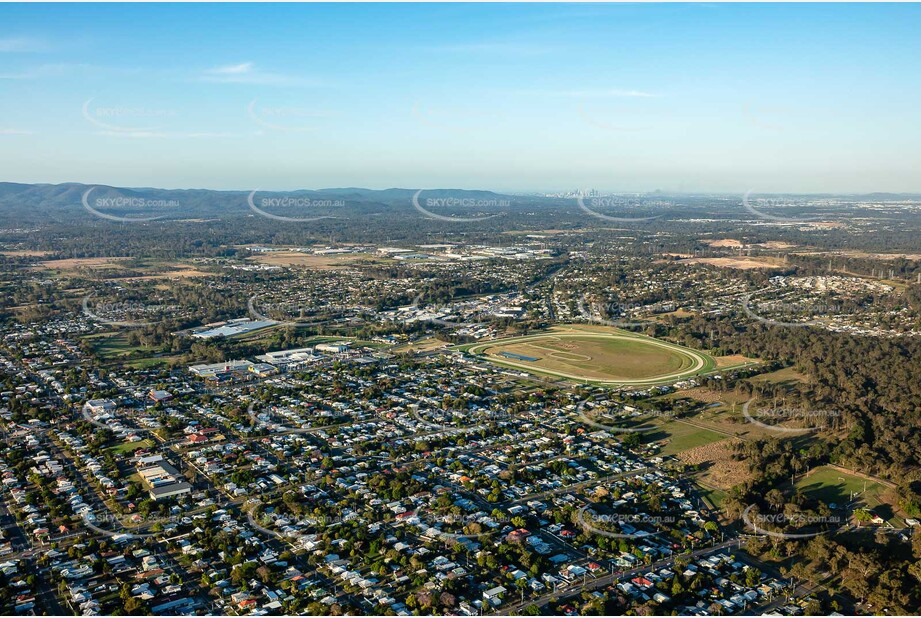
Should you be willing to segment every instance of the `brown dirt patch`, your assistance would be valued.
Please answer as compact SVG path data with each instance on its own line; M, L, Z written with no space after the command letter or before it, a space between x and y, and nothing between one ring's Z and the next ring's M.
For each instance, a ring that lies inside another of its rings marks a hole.
M736 239L709 239L707 240L702 240L703 243L711 247L731 247L738 248L743 246L742 242Z
M704 387L696 387L679 392L681 396L686 396L705 403L717 403L722 401L722 394L717 391Z
M72 258L43 261L39 263L43 267L54 270L75 270L83 268L123 268L119 263L132 259L127 257L95 257L93 258Z
M737 355L730 355L718 357L715 357L717 367L724 367L738 365L746 363L757 362L758 359L746 357L745 356L736 354Z
M727 438L727 439L711 443L682 452L677 455L678 459L689 465L709 464L702 474L702 481L709 486L725 491L751 478L753 474L749 471L747 462L734 460L732 457L734 445L742 441L737 438Z
M161 273L134 277L128 277L116 278L120 281L133 281L163 279L172 279L177 278L179 279L209 276L211 273L204 272L191 267L180 267L180 268Z
M726 268L733 268L745 270L754 269L767 269L779 266L781 262L775 259L761 257L757 258L751 257L720 257L718 258L695 258L680 261L684 263L693 263L706 264Z
M298 266L324 270L329 270L346 267L360 260L368 260L370 256L363 254L328 255L315 255L294 251L277 251L279 252L262 253L248 258L258 263L273 266Z
M44 257L52 254L48 251L28 250L10 250L8 251L0 251L0 255L11 257Z

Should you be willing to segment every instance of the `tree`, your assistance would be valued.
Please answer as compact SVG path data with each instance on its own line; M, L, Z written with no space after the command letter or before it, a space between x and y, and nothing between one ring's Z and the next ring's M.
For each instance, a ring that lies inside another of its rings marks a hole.
M786 503L786 498L782 492L775 488L768 491L765 495L765 499L769 506L775 511L780 511Z
M860 523L868 523L872 522L872 514L866 509L858 509L854 511L855 519Z
M123 607L125 614L129 615L140 616L150 615L150 611L146 608L146 603L136 597L130 597L124 601Z
M754 588L760 583L761 579L761 574L760 570L754 567L750 567L750 568L746 570L745 577L746 586L750 588Z

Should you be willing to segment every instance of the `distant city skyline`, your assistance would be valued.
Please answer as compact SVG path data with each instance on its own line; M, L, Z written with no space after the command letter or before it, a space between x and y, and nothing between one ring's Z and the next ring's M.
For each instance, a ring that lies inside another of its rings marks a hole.
M0 180L33 183L75 182L138 187L278 190L331 187L488 189L501 192L557 192L589 187L608 192L818 193L921 192L921 124L918 110L921 45L915 33L921 12L919 5L880 4L356 5L6 5L0 8Z

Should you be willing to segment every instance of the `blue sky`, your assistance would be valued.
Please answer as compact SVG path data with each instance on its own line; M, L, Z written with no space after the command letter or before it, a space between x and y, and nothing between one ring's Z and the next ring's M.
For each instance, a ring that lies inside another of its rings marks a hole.
M505 191L556 190L591 187L608 191L921 191L921 74L920 5L587 4L477 5L9 5L0 5L0 180L24 182L82 182L134 186L285 189L341 186L486 188Z

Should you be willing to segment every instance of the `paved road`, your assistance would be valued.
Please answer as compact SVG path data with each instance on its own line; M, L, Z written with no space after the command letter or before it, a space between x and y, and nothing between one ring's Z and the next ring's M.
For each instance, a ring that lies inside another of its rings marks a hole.
M34 556L40 549L32 548L29 537L9 510L4 502L0 499L0 516L4 523L4 530L10 532L10 539L13 543L14 547L19 546L19 551L0 557L0 561L21 560L20 568L23 574L37 573L35 595L41 607L45 609L48 615L68 615L73 614L60 603L58 596L49 583L49 578L40 574L38 566L34 561Z
M637 469L588 480L573 484L567 485L554 489L526 495L518 499L497 503L492 507L506 508L513 505L533 500L539 500L546 497L576 491L581 488L593 485L599 485L611 481L646 473L650 470L645 467Z
M815 590L818 586L814 584L810 585L802 584L798 584L791 597L790 593L782 594L778 594L773 601L754 605L744 610L740 615L747 615L758 616L777 613L776 610L783 606L790 604L794 599L798 599L806 596Z
M266 528L257 523L251 512L259 506L258 503L254 505L253 509L245 510L245 512L249 525L253 527L257 531L263 534L277 539L288 544L293 548L296 547L280 533L276 531Z
M646 565L625 571L604 575L587 581L562 591L551 592L533 599L526 599L523 603L519 601L505 606L491 615L513 615L520 614L525 607L533 604L542 607L554 599L562 600L579 595L585 591L591 591L603 588L615 582L643 574L652 570L669 566L674 563L677 558L682 557L692 558L720 551L738 543L737 538L715 545L674 556Z
M64 616L73 615L73 612L63 605L56 592L50 584L51 578L43 575L37 571L37 565L33 564L37 573L36 584L36 597L40 600L42 605L47 611L49 616Z

